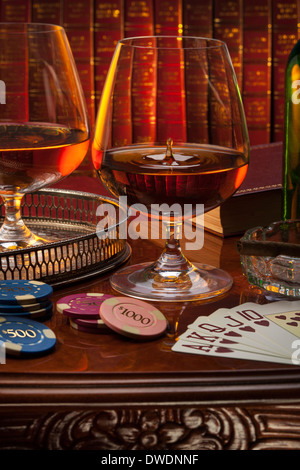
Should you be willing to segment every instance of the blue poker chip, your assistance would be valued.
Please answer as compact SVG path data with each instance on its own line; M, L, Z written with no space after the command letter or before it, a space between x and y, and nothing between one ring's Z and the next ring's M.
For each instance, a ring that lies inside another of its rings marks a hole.
M54 333L50 328L43 324L34 320L17 317L10 317L0 316L0 344L5 347L5 351L7 355L22 356L42 354L53 349L56 343L56 337Z
M29 281L25 280L2 280L0 283L0 304L8 305L6 304L14 305L26 305L38 302L44 301L50 298L53 292L53 288L49 285L40 281L33 280Z
M47 309L51 307L53 305L51 300L45 300L47 301L33 303L33 304L22 305L16 304L0 304L0 315L5 315L3 316L12 315L16 316L23 315L28 315L28 314L36 312L43 309Z
M20 316L23 318L27 318L36 319L39 321L44 321L44 318L48 318L47 319L51 317L53 312L53 304L51 303L46 307L35 311L29 312L30 311L24 312L24 314L23 315L15 314L15 316ZM9 315L3 314L1 314L7 317L9 317Z

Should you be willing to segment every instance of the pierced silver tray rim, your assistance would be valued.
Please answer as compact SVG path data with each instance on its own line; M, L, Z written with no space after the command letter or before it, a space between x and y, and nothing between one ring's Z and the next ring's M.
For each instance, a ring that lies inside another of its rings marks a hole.
M3 263L9 258L19 259L30 258L40 252L44 254L48 250L62 249L66 246L88 242L94 239L101 237L104 242L108 239L108 233L112 230L117 230L120 224L127 221L128 215L127 213L117 223L110 225L104 230L100 231L96 230L96 225L90 221L71 220L71 221L58 220L53 221L55 225L63 227L80 228L87 230L86 234L74 236L32 247L0 253L0 273L2 278L3 272ZM131 255L131 248L126 240L121 240L125 243L120 251L110 256L98 263L87 265L83 268L67 270L49 275L41 275L37 277L30 278L42 281L48 283L54 287L61 286L106 273L127 261ZM41 196L62 197L66 200L73 197L83 201L89 201L102 203L106 202L113 205L119 209L120 207L117 200L109 197L83 191L65 189L43 188L43 189L24 195L25 197L32 196ZM28 224L42 226L48 224L51 218L27 216L23 215L24 222ZM29 279L28 275L24 277L19 275L15 277L9 274L9 276L4 276L4 279ZM109 239L112 244L121 241L118 237ZM19 273L24 269L30 269L21 265L16 269ZM58 263L62 260L54 260ZM4 218L0 217L0 221ZM10 268L7 269L11 273Z

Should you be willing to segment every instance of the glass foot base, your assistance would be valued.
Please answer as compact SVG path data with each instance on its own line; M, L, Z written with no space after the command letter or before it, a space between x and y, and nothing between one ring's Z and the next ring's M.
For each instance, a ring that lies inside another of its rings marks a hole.
M0 252L4 252L8 251L15 250L25 249L30 247L37 246L47 243L49 241L37 235L36 235L27 228L21 232L21 237L19 232L16 231L7 233L7 231L0 229Z
M193 301L211 298L225 293L231 288L233 281L230 275L222 270L208 265L194 264L188 272L180 273L172 273L165 271L161 273L154 270L152 262L129 266L115 273L111 278L111 284L114 289L119 292L136 298L161 301Z

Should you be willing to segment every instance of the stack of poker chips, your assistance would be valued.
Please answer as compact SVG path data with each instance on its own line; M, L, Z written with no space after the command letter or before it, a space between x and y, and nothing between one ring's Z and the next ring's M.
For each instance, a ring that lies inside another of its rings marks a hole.
M141 300L124 297L117 297L102 293L81 293L67 296L59 299L56 305L57 311L66 316L72 328L85 333L100 333L113 331L127 337L138 340L149 340L157 338L164 333L167 327L167 320L161 312L150 304Z
M103 301L112 297L111 295L100 293L80 293L82 294L77 294L66 296L58 300L56 307L58 312L68 317L70 325L77 330L90 333L101 333L107 329L106 325L100 317L100 308Z
M32 355L41 354L51 350L54 346L56 342L56 338L54 332L46 326L39 323L51 319L53 310L53 306L51 298L53 291L51 286L40 281L32 280L2 280L0 283L0 347L5 349L5 354L17 356Z
M51 316L53 311L53 307L51 298L53 291L52 287L49 285L40 281L14 280L5 280L0 282L0 315L11 315L34 319L40 321L48 320Z

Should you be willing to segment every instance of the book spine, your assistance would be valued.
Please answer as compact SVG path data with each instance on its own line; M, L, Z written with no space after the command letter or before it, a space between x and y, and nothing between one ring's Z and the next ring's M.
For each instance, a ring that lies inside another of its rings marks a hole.
M106 0L95 0L94 5L94 79L96 111L98 107L106 77L117 42L124 36L124 21L123 0L113 0L108 4Z
M187 137L188 142L194 143L209 144L209 135L208 120L209 104L208 100L209 96L209 90L208 81L209 71L207 53L205 49L198 49L197 51L187 50L185 56L185 74L186 96ZM205 40L203 42L203 48L206 44Z
M128 97L131 101L132 143L155 142L156 132L156 111L157 81L157 59L155 50L151 49L135 49L132 61L131 92ZM124 37L153 36L154 30L153 1L149 0L138 1L132 0L124 0Z
M131 86L132 64L132 55L129 49L126 48L121 51L118 62L118 73L115 80L114 89L114 93L112 103L112 114L111 121L112 125L111 134L111 147L123 147L132 143L132 130L131 107Z
M156 140L164 146L168 138L172 138L175 147L176 143L186 142L186 110L184 66L184 53L180 46L179 42L174 46L176 40L171 38L170 40L174 50L158 50L157 55L157 92L156 107L157 111L156 136ZM160 35L181 36L183 32L182 0L154 0L154 30L156 35ZM158 39L157 44L160 45ZM167 68L165 64L169 65Z
M14 48L14 43L6 42L6 63L1 65L1 79L5 84L5 105L1 106L1 121L29 121L29 96L28 63L27 58L28 52L27 43L19 44L18 49Z
M271 99L271 4L270 0L253 0L244 3L243 22L243 83L242 94L248 128L250 143L252 145L266 144L270 142Z
M47 23L52 24L61 25L62 21L62 0L53 0L51 3L47 0L32 0L32 21L38 23Z
M181 143L186 142L186 99L185 88L184 65L184 51L180 47L180 42L177 48L173 41L172 45L173 49L158 49L157 56L157 98L156 102L157 110L157 140L160 144L165 145L168 139L172 138L175 147L177 143Z
M134 0L124 0L124 37L149 36L154 34L153 4L152 0L142 0L138 1Z
M31 0L1 0L1 21L6 22L31 22Z
M232 77L228 78L227 73L224 73L224 69L218 65L220 64L219 60L221 55L212 48L207 52L209 61L208 72L209 73L208 102L210 119L209 128L209 144L216 145L223 147L233 147L233 141L235 133L233 128L234 124L232 121L232 107L230 91L232 85L230 85L229 80L232 80Z
M299 37L298 25L299 17L299 9L298 2L289 2L285 3L280 0L272 0L272 106L271 139L275 142L284 140L284 123L285 81L285 71L289 54Z
M156 113L157 91L157 53L156 49L136 49L134 52L132 67L131 109L132 115L132 143L154 143L156 139Z
M182 35L183 31L182 6L182 0L154 0L154 29L155 35Z
M198 51L196 55L191 52L187 52L185 58L186 103L187 129L187 141L193 143L209 143L208 120L208 86L207 81L208 69L207 56L206 52ZM213 35L213 1L200 2L197 0L183 0L182 8L183 14L183 31L186 36L198 36L211 38Z
M214 38L222 40L227 44L240 89L242 86L242 80L243 46L243 23L242 0L214 0L214 9L213 30Z
M202 1L204 2L199 2L199 0L182 0L183 31L184 35L189 36L199 36L204 37L211 38L213 34L213 4L212 0Z
M91 127L93 128L95 121L95 101L94 78L94 55L93 32L94 17L93 16L93 0L87 0L83 2L80 0L63 0L62 23L65 29L75 61L84 92Z
M43 121L47 112L46 104L45 100L41 100L41 95L43 96L44 92L42 90L43 85L41 82L41 75L36 71L35 60L31 58L29 65L30 69L29 74L29 107L30 119L36 121ZM52 2L45 0L32 0L31 11L32 22L37 23L62 24L62 0L56 0ZM31 43L31 47L33 47L33 43Z
M1 121L9 120L23 121L29 121L28 64L27 57L28 51L26 45L17 48L17 53L13 43L7 42L7 48L6 52L9 59L1 67L1 79L5 84L6 103L1 108ZM1 21L6 22L11 22L26 23L31 21L31 0L3 0L1 3ZM18 74L15 73L17 68Z

